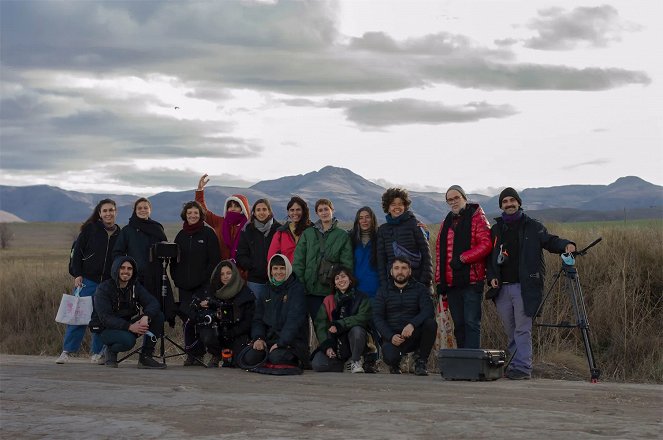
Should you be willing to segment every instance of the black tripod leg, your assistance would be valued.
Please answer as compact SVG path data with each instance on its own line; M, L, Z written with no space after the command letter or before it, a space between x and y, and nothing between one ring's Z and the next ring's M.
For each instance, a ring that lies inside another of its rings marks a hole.
M592 383L596 383L600 377L601 371L596 366L595 362L589 334L589 323L583 295L577 272L575 270L569 273L569 277L571 301L573 306L576 317L576 325L580 330L582 338L590 372L590 379Z

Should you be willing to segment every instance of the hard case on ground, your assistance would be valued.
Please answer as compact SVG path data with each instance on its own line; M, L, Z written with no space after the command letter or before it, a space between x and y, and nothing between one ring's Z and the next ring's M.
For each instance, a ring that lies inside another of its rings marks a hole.
M438 364L442 377L446 380L459 380L482 381L496 380L503 377L506 358L506 353L502 350L480 349L464 349L441 349L438 354Z

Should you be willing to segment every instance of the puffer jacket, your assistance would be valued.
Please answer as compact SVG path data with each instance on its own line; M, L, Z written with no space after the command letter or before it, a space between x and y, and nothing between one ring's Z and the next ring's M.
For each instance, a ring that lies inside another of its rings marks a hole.
M289 227L289 221L279 227L273 237L268 251L267 260L271 259L272 256L278 253L286 256L292 264L294 260L294 255L297 242Z
M418 221L415 216L411 211L407 211L399 217L400 221L398 224L388 223L383 224L378 228L377 237L377 267L381 287L387 287L391 267L394 257L393 245L394 241L414 254L419 254L421 257L418 267L412 267L412 277L416 280L427 286L431 285L433 276L432 261L428 242L422 230L418 225Z
M174 242L178 244L180 253L180 261L171 260L170 267L170 273L175 285L180 289L191 290L206 286L215 267L220 261L220 257L218 240L213 230L207 226L203 226L202 228L191 235L181 229L177 235Z
M270 346L276 343L281 347L295 347L298 353L305 353L308 348L308 328L304 286L298 280L292 271L289 261L282 254L275 254L284 257L286 264L287 279L281 284L277 286L269 282L269 292L256 302L256 307L252 325L251 335L253 339L263 339Z
M490 233L490 225L481 207L477 204L468 203L465 209L469 209L472 213L471 230L470 248L461 254L462 259L465 264L470 264L470 284L476 284L484 281L486 272L485 257L490 254L492 247ZM441 237L444 222L443 221L436 243L436 262L435 283L441 283L441 267L444 267L445 282L449 286L453 286L453 271L449 264L452 258L454 238L454 230L450 227L448 231L447 237ZM440 240L446 239L446 255L440 256ZM454 215L450 212L447 217Z
M85 226L77 238L72 259L72 263L73 273L75 277L80 276L98 283L111 278L111 269L113 261L112 254L115 244L120 234L120 227L116 225L115 231L109 235L103 225L102 221L96 221Z
M385 341L390 341L395 334L400 334L404 327L411 323L415 328L421 326L426 319L434 317L434 309L428 288L411 277L407 284L402 288L397 287L391 278L387 287L379 289L373 305L373 322Z
M236 256L237 265L248 273L247 281L263 284L268 283L267 272L268 251L274 236L277 230L281 225L274 219L267 237L261 232L251 223L247 223L241 233L238 245Z
M304 283L307 295L326 296L332 291L331 287L322 283L319 279L318 272L321 259L320 238L322 234L322 222L317 221L314 226L306 229L300 238L295 251L293 269L298 279ZM351 271L353 267L353 253L350 238L346 231L337 227L337 222L335 218L331 227L325 233L325 258L332 263L339 263Z
M521 295L523 299L525 314L530 317L534 317L542 299L542 295L546 269L541 249L545 249L552 253L560 254L564 252L567 245L573 242L549 233L543 224L523 213L521 226L519 230L519 264L518 271L521 287ZM507 227L501 218L496 218L496 223L491 229L494 244L491 255L487 260L488 280L496 279L501 283L500 270L497 264L497 258L500 252L500 246L503 242L503 234Z

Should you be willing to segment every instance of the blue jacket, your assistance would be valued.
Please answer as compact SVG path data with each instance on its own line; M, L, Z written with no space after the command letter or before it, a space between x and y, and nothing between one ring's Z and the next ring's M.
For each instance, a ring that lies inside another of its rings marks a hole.
M358 281L357 290L365 293L371 299L375 297L380 283L379 277L377 272L377 268L373 267L370 262L372 249L372 243L369 241L365 246L361 243L357 244L354 250L354 274Z

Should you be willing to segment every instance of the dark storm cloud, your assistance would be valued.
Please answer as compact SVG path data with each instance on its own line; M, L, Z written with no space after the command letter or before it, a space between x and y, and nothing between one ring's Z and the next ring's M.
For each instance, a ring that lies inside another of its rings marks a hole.
M488 118L500 118L512 116L517 113L515 109L509 105L492 105L485 102L470 103L460 106L450 106L435 102L430 102L411 99L397 99L389 101L345 101L331 102L329 106L344 108L347 118L357 124L378 127L409 124L439 124L473 122Z
M525 46L535 49L546 50L569 50L581 45L586 45L596 47L604 47L613 42L620 41L622 32L637 30L638 26L631 24L625 23L620 19L618 11L609 4L596 7L578 7L570 11L559 8L552 8L539 11L539 16L529 22L528 27L536 31L538 35L525 41Z

